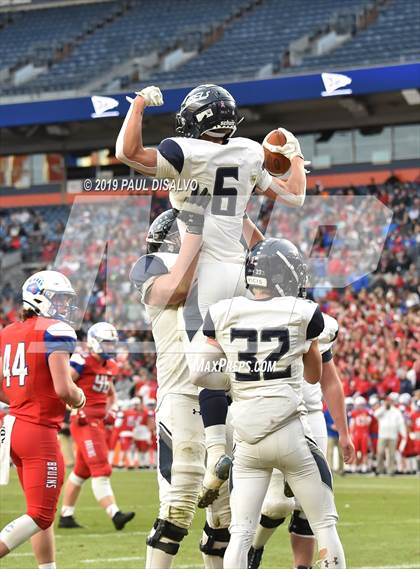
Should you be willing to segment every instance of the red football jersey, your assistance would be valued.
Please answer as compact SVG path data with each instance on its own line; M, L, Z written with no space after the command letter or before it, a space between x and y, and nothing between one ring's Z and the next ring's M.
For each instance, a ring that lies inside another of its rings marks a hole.
M113 359L105 360L98 360L91 354L74 354L70 360L70 365L79 373L79 377L77 381L78 386L83 389L86 396L86 404L83 410L88 418L96 418L103 419L107 411L107 402L108 396L113 379L119 372L118 364Z
M411 426L412 432L416 433L416 438L420 440L420 411L415 411L411 413Z
M133 409L129 409L125 411L124 410L123 423L122 421L121 431L132 431L135 427L139 417L139 413L137 410Z
M352 424L352 431L356 434L364 434L368 435L370 426L372 419L370 412L366 409L356 409L351 412Z
M48 365L48 356L55 351L65 351L70 354L74 351L76 344L76 333L70 325L62 321L41 317L33 317L21 322L15 322L3 329L0 333L0 353L2 360L3 381L2 386L10 402L10 414L24 421L59 429L64 418L65 410L65 404L55 393L52 377Z

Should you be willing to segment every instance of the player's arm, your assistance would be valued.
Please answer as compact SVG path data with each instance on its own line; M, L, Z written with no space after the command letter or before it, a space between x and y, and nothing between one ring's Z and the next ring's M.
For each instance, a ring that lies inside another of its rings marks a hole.
M304 378L308 383L313 384L319 382L322 372L322 358L319 350L318 341L314 340L312 342L308 352L303 355L304 371Z
M345 401L343 387L330 350L323 354L323 363L320 383L324 399L334 422L334 427L339 435L339 440L343 455L343 458L346 463L352 463L355 459L355 450L350 436L349 431L345 406Z
M193 234L186 234L184 240L183 246L173 267L170 272L160 258L152 254L141 257L133 266L130 273L130 280L140 292L142 302L149 305L165 307L169 305L175 305L184 301L188 294L195 272L202 240L201 235Z
M3 386L3 371L2 373L3 367L2 363L2 359L0 356L0 401L8 405L9 405L10 402L6 394L3 389L2 384Z
M63 322L55 322L46 329L44 335L44 342L48 364L52 378L55 392L59 398L63 400L66 404L74 408L80 408L84 406L86 399L83 390L78 387L72 379L70 369L70 355L75 351L77 337L75 331L67 324Z
M131 105L117 139L116 148L116 158L136 170L146 175L153 176L156 174L157 164L157 150L143 147L142 127L144 110L146 106L159 106L163 104L162 94L158 87L150 86L137 93L135 99L131 101Z
M258 243L264 239L264 235L262 233L257 227L250 219L246 213L243 219L243 228L242 235L246 243L249 250L251 249Z
M48 356L48 363L54 386L54 389L58 397L64 401L68 405L73 408L79 408L83 407L86 401L84 393L74 382L71 376L69 362L69 352L55 351Z
M306 194L306 176L303 158L297 156L291 160L291 172L289 178L286 180L282 180L273 176L271 182L266 191L259 187L256 188L256 193L263 194L264 196L274 200L278 200L286 205L294 207L302 207L304 203Z
M163 306L183 303L190 289L195 273L202 242L202 235L186 234L184 239L176 262L170 273L161 276L155 279L145 298L146 304L157 306Z

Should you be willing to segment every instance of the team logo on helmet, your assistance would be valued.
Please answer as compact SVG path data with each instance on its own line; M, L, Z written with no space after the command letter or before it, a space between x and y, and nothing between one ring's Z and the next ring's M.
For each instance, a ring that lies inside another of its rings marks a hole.
M30 282L26 288L27 291L33 294L38 294L42 289L38 280L33 280L35 281Z

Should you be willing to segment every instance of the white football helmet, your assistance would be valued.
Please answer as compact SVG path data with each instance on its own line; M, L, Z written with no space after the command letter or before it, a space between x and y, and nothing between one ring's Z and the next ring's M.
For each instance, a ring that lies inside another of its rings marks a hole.
M105 322L98 322L89 328L87 335L87 344L90 350L95 353L100 355L104 359L108 359L116 352L118 340L118 333L116 329L112 324Z
M374 394L369 397L369 405L372 407L378 403L379 403L379 397L376 395Z
M399 397L399 404L405 406L409 406L411 402L411 395L408 393L402 393Z
M354 401L353 397L346 397L345 399L345 403L346 407L350 407L354 405Z
M55 318L71 322L77 307L70 303L76 298L76 294L68 278L63 274L57 271L51 270L44 270L36 273L29 277L22 286L22 298L24 308L33 310L38 315L50 318Z
M354 401L354 406L360 408L366 406L366 399L362 396L357 396Z
M398 404L399 400L399 393L395 392L392 392L388 394L387 398L393 402L394 404Z
M139 397L134 397L130 399L129 404L130 402L130 407L133 408L137 407L137 406L141 405L142 401L143 400Z

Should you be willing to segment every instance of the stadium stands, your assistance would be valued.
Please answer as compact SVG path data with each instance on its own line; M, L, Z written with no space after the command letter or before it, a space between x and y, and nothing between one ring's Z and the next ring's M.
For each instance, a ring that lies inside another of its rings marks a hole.
M417 61L420 54L420 3L403 0L394 0L387 8L380 13L376 22L356 35L350 42L344 44L330 54L320 57L309 57L301 64L300 69L337 68L351 67L360 62L364 65L372 65L386 61L401 62Z
M290 43L305 36L312 38L327 33L339 16L356 18L363 10L372 9L372 4L365 0L319 0L309 8L306 0L220 0L216 6L209 0L179 0L157 0L153 3L136 0L116 1L76 6L69 6L0 15L0 49L2 53L2 69L16 69L26 63L45 66L44 72L16 86L10 77L0 81L0 95L32 94L83 88L93 80L98 80L97 87L111 85L124 87L153 82L163 86L188 85L201 81L231 81L278 73L308 70L324 70L370 64L414 61L420 53L420 3L415 0L376 0L375 17L351 28L347 41L329 53L316 56L305 52L297 62L288 59ZM121 67L135 57L144 57L154 53L158 58L149 70L142 73L121 75ZM192 57L174 69L163 71L161 58L177 48L190 52Z

